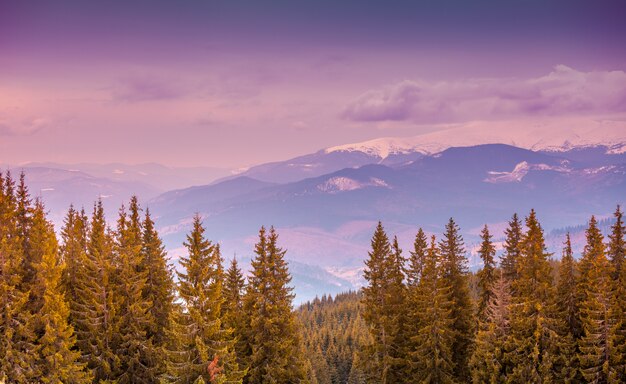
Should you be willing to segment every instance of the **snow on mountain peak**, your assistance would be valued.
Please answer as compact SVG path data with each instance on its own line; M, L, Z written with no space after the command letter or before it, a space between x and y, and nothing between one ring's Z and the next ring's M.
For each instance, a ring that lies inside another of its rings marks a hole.
M519 182L532 170L537 170L544 171L549 170L564 173L571 171L566 162L559 166L552 166L545 164L530 164L523 160L522 162L518 163L511 172L502 172L492 171L488 172L489 176L483 181L490 183L498 183Z
M332 194L340 192L350 191L367 187L389 187L385 181L378 178L371 177L368 182L362 182L346 177L333 177L318 185L317 189L323 192L331 193Z
M411 137L404 138L386 137L358 143L337 146L325 149L326 153L342 151L349 152L361 152L384 159L391 155L414 153L419 153L430 155L444 150L451 147L473 146L483 144L506 144L536 151L542 150L558 152L579 148L599 146L607 146L607 154L617 154L626 153L626 121L620 120L599 120L578 118L568 120L560 119L556 120L501 122L473 122Z

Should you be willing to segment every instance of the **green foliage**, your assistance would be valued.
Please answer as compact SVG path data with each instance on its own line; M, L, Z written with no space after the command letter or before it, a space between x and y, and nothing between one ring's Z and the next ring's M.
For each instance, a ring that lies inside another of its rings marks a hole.
M526 220L527 231L524 235L520 244L521 252L517 268L518 279L512 282L513 292L511 310L511 330L510 341L513 350L508 354L514 370L508 375L508 380L514 382L542 382L546 372L552 363L549 351L552 334L548 325L549 321L549 313L548 309L552 292L552 272L548 259L550 255L546 250L543 231L537 219L535 211L532 209Z
M581 277L580 275L579 289L581 300L581 317L583 332L578 344L579 353L578 358L582 374L586 381L600 383L619 382L619 374L621 370L622 359L614 345L617 327L619 326L618 319L614 311L611 286L612 282L609 267L609 262L606 257L603 237L598 228L596 218L592 216L586 234L587 240L580 263Z
M222 306L224 299L222 291L224 276L219 246L206 239L200 216L196 215L193 221L193 227L184 244L188 252L188 257L181 257L180 261L183 271L178 273L178 294L183 303L181 309L175 318L176 326L177 349L173 353L168 375L175 383L192 383L200 379L206 382L213 382L208 368L213 361L217 362L215 382L225 382L232 383L241 382L244 373L239 369L234 352L232 329L224 327L221 320Z
M43 383L89 383L91 379L89 374L85 370L85 364L79 361L80 353L73 349L75 341L73 329L68 320L70 314L61 283L64 266L59 257L57 241L52 226L46 219L43 205L38 200L33 209L33 214L29 230L30 248L31 254L36 255L39 262L34 265L35 277L31 294L31 304L37 305L33 314L35 318L35 333L37 337L37 380Z
M510 285L518 278L518 265L521 253L522 229L522 223L516 212L510 221L508 227L505 231L504 253L500 260L500 266L506 279Z
M468 281L467 259L463 242L458 225L451 218L446 226L443 238L438 245L441 258L441 277L444 281L444 285L449 286L452 303L451 311L454 333L454 341L451 347L455 377L459 380L470 377L468 364L471 353L475 329L475 325L473 303L470 296Z
M295 383L306 382L309 376L300 333L299 324L292 310L293 290L289 285L291 280L284 257L286 252L278 246L278 235L272 226L268 234L263 227L259 233L259 240L255 246L255 258L251 261L252 269L244 298L248 330L249 356L249 371L245 381L250 384L271 383Z
M480 291L480 298L478 304L477 315L478 321L485 321L487 316L486 311L494 295L493 290L496 277L495 274L495 265L494 258L496 251L492 241L492 236L489 232L487 225L485 225L481 233L481 237L482 241L481 246L478 252L483 262L483 268L478 273L478 284Z
M303 335L306 354L311 361L316 379L318 384L336 384L350 382L351 377L353 382L365 381L365 376L357 355L361 348L370 343L370 334L361 314L363 307L361 294L353 292L339 294L334 298L325 295L300 306L297 312L299 318L303 326Z
M510 334L510 305L511 297L509 284L502 271L500 271L499 277L493 284L491 288L492 294L481 319L476 337L476 345L470 360L472 382L476 384L483 383L504 383L509 370L506 357L507 346L506 341Z
M402 360L405 337L403 331L406 291L404 284L403 267L404 262L396 238L392 247L380 221L371 240L371 250L365 264L364 277L369 285L363 288L363 299L364 307L363 316L370 329L373 343L366 347L364 352L366 355L363 360L367 362L366 369L369 375L382 383L397 382L403 376L406 362Z
M419 326L417 334L411 337L416 349L410 353L414 364L414 381L422 383L455 383L454 364L454 353L452 349L455 341L454 319L452 312L453 303L452 288L448 280L443 277L442 261L435 243L434 235L431 240L431 244L427 252L422 273L417 291L417 295L415 311Z
M568 233L560 260L551 260L545 246L544 233L533 209L525 221L526 233L515 214L505 234L504 252L499 270L495 265L495 248L487 226L482 230L479 253L484 266L476 275L468 272L464 245L457 225L451 218L438 245L433 235L429 245L423 229L418 231L409 257L406 261L395 237L390 241L380 222L375 230L364 274L367 284L362 291L322 297L292 310L293 293L284 250L279 247L277 231L261 229L247 285L236 259L225 272L219 246L206 238L198 215L186 240L187 256L179 258L181 269L174 278L163 244L148 210L142 219L137 199L132 197L127 212L122 206L115 230L108 229L101 201L96 203L91 218L70 206L60 233L60 246L40 200L31 200L23 174L17 184L8 173L0 176L0 381L15 383L273 383L350 384L419 382L424 383L518 383L613 383L626 382L626 306L625 229L619 205L606 244L597 221L592 217L586 232L586 244L580 262L575 261Z

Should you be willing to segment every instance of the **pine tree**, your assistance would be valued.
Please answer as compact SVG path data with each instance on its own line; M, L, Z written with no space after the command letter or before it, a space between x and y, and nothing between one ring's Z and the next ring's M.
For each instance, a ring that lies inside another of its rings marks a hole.
M22 280L21 279L22 291L27 291L29 286L34 282L36 272L34 267L41 260L37 260L36 256L31 255L30 250L30 240L29 233L31 225L33 209L29 191L25 181L25 174L21 172L15 195L16 199L16 208L15 212L17 236L21 239L21 249L23 254L21 270Z
M154 383L158 381L159 368L158 353L147 334L147 330L150 325L150 317L148 311L153 303L143 296L147 278L147 270L140 269L143 261L142 246L142 225L140 215L140 209L137 198L133 196L130 201L128 215L123 205L120 211L117 223L115 250L115 262L114 290L116 297L117 314L115 318L117 332L115 342L121 363L119 375L117 379L119 383Z
M252 270L248 283L245 300L245 308L250 312L247 316L250 320L249 328L251 335L251 352L249 370L246 382L251 384L270 383L298 383L307 381L307 369L304 358L298 326L291 307L293 298L292 289L289 285L291 278L284 258L285 252L277 245L278 235L272 227L267 235L265 229L261 228L258 242L255 246L255 257L252 261Z
M188 256L179 258L184 272L178 272L178 293L183 302L183 307L176 321L177 336L179 340L178 349L169 368L168 376L175 383L192 383L198 380L213 382L207 367L215 360L219 372L214 382L240 383L244 373L239 369L234 352L234 342L231 329L224 326L221 320L223 297L222 287L224 278L219 246L212 243L204 237L204 229L199 215L194 215L193 227L184 244L188 252Z
M245 280L236 258L233 258L229 268L226 273L225 281L223 290L224 292L224 302L222 308L224 326L233 330L233 336L235 340L234 348L238 363L241 367L245 366L245 357L248 353L246 346L245 332L246 320L243 304L243 295L245 291Z
M505 277L511 286L518 277L518 265L520 257L522 236L523 236L522 229L522 223L517 214L514 214L512 218L509 222L509 226L505 231L504 253L500 261L500 265Z
M426 236L421 227L419 229L414 240L413 249L410 253L406 275L407 279L407 285L410 287L418 285L424 264L428 245Z
M583 333L578 345L579 352L578 357L582 374L586 381L596 383L618 382L618 375L621 368L621 356L614 346L616 327L619 325L612 307L611 280L609 263L606 257L602 234L597 226L596 218L592 216L586 234L587 240L580 263L581 271L579 286L580 295L582 299L580 312L583 329Z
M552 361L549 352L551 333L547 324L549 316L547 309L550 303L552 282L552 272L548 259L550 255L546 250L543 231L537 219L535 211L532 209L526 220L527 233L524 235L520 244L521 252L517 266L518 278L513 281L513 292L511 310L511 336L509 341L513 344L513 350L508 355L514 367L512 372L508 375L507 380L511 382L543 382L545 373L551 368Z
M79 287L78 278L86 262L87 254L88 224L88 219L83 211L79 212L75 210L71 205L65 217L63 226L61 233L62 244L60 248L61 257L65 266L62 281L70 310L70 313L79 310L79 292L77 291ZM73 318L70 314L70 321L73 326L75 324Z
M115 319L117 315L115 304L112 279L115 272L113 250L113 240L111 234L107 231L102 202L98 201L94 206L93 213L89 227L89 234L87 244L87 254L82 268L78 270L75 281L77 298L72 309L71 315L77 339L76 344L93 375L95 382L110 382L117 377L120 367L120 360L114 338L117 332Z
M459 232L459 228L451 217L446 227L443 239L439 243L441 258L442 278L451 289L452 308L451 315L455 332L454 342L452 346L454 371L456 379L465 380L470 376L468 364L471 353L475 330L474 311L468 284L468 269L463 240Z
M172 318L174 301L174 284L171 271L167 263L167 254L152 220L149 210L147 209L142 225L143 229L142 238L141 259L138 266L138 274L145 274L145 282L141 296L142 300L148 304L147 314L148 318L146 332L146 337L149 341L153 350L151 354L153 368L151 372L152 376L150 380L156 382L158 378L166 372L166 346Z
M4 178L0 173L0 380L18 383L27 383L37 377L36 352L34 326L34 319L29 310L29 301L30 291L21 291L21 275L24 255L22 249L23 241L18 227L17 212L17 200L15 194L15 184L8 171Z
M555 301L552 308L555 312L552 321L552 328L555 333L552 354L555 358L552 373L555 381L569 383L582 382L583 380L578 369L578 362L576 354L576 339L580 337L582 331L580 321L579 305L576 293L577 278L576 269L576 263L573 256L569 231L565 240L563 252L558 272L558 282L556 290Z
M420 227L414 240L413 249L411 252L406 270L406 304L404 312L406 317L404 328L405 326L406 351L414 351L418 348L413 341L413 337L419 330L421 326L420 322L420 313L414 309L420 305L421 296L419 290L419 285L423 271L428 251L428 242L425 234ZM411 360L410 356L406 355L409 362L407 376L411 376L415 365Z
M614 281L619 279L622 274L622 271L626 257L626 227L623 220L623 214L619 205L618 205L614 214L615 222L611 228L611 232L609 235L609 241L607 249L607 256L611 263L612 267L612 277Z
M618 205L614 214L615 222L612 226L606 251L607 256L610 262L613 291L613 312L618 325L615 331L614 346L617 352L615 357L621 357L618 362L614 361L619 367L619 373L617 377L622 382L626 381L626 269L624 266L624 261L626 257L626 228L623 221L623 214L619 205Z
M470 360L472 382L476 384L483 383L495 384L504 382L509 369L506 358L507 345L506 341L510 333L510 316L509 307L511 299L509 286L502 270L500 270L499 278L494 283L490 300L484 312L485 316L479 324L479 329L476 338L476 347Z
M457 381L455 377L454 368L455 368L453 347L456 334L454 328L452 288L448 280L443 278L442 260L440 259L433 235L426 257L418 289L418 300L414 309L419 317L420 328L412 340L416 348L411 354L411 358L415 365L413 382L426 383L453 383Z
M31 302L35 306L33 315L35 319L35 331L38 338L37 343L37 381L44 383L91 383L90 375L84 371L85 365L79 361L80 353L73 349L75 339L72 326L68 323L69 309L64 296L61 281L64 266L59 257L56 237L51 224L46 220L43 205L38 199L33 209L33 213L28 235L31 255L36 255L38 263L33 266L36 272L32 287Z
M401 251L395 238L393 245L391 245L381 223L379 221L371 242L372 249L369 254L364 275L369 284L363 289L364 309L363 317L370 327L373 338L373 343L367 351L368 372L382 383L389 383L398 381L397 375L402 375L403 356L403 340L404 336L402 331L403 315L405 311L405 291Z
M493 239L489 232L487 225L485 225L481 233L481 238L482 240L481 247L478 252L483 262L483 268L478 273L480 293L477 316L479 321L486 321L486 310L492 300L494 294L493 289L496 278L495 271L495 265L494 258L496 251L491 239Z

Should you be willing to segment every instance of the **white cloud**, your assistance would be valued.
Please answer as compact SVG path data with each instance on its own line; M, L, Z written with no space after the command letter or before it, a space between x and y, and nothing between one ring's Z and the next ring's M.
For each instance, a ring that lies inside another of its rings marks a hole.
M406 80L381 89L368 91L349 104L343 111L343 117L349 120L360 121L413 121L421 123L441 123L537 116L563 116L610 113L618 113L626 111L626 73L622 71L603 71L581 72L563 65L558 65L546 76L526 79L508 78L467 79L463 81L434 83Z

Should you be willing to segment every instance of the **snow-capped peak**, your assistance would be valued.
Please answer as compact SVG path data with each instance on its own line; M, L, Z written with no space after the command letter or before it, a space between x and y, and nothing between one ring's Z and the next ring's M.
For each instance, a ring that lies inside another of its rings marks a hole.
M384 159L391 155L399 154L420 153L428 155L443 151L448 148L486 144L507 144L536 151L540 150L557 152L586 147L605 146L608 154L615 154L626 153L626 121L616 120L602 120L582 119L560 120L528 121L520 121L504 123L500 122L475 122L447 128L432 132L405 138L386 137L358 143L337 146L325 149L326 153L341 151L350 152L361 152Z

